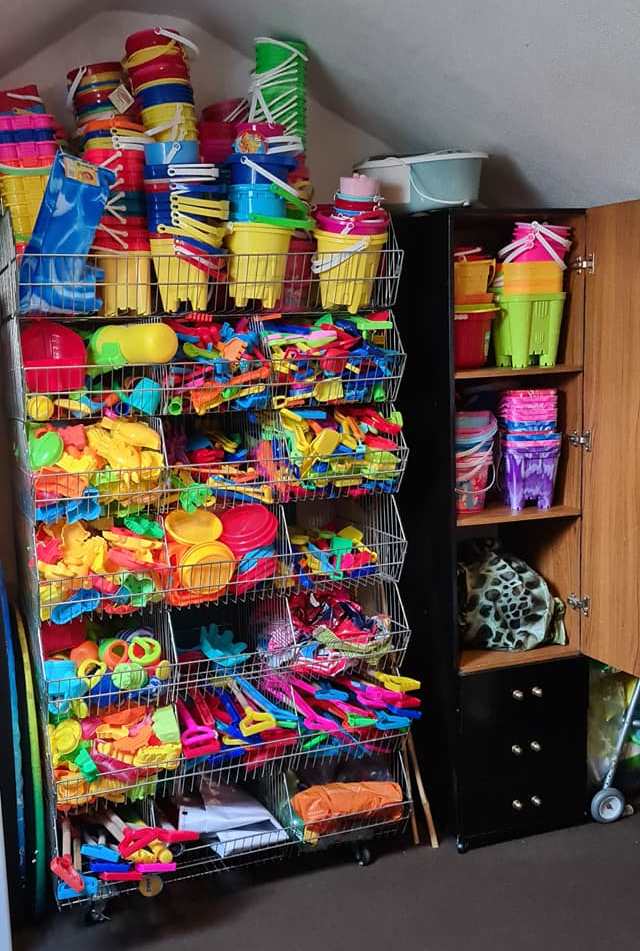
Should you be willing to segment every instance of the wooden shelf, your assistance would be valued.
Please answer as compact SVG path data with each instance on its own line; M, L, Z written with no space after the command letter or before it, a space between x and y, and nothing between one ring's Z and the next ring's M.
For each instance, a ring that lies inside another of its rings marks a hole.
M464 675L485 671L560 659L560 658L578 656L580 651L570 644L565 645L548 645L528 651L503 651L483 649L477 649L463 650L460 655L459 666L459 672Z
M455 372L455 380L476 380L518 377L541 376L582 373L582 367L575 365L566 365L562 364L550 367L541 367L537 366L525 368L499 367L483 367L478 369L462 370Z
M514 512L506 506L490 502L484 509L476 513L458 516L457 521L457 527L465 527L534 521L539 520L580 517L582 509L572 506L558 505L546 510L541 510L534 506L527 507L519 512Z

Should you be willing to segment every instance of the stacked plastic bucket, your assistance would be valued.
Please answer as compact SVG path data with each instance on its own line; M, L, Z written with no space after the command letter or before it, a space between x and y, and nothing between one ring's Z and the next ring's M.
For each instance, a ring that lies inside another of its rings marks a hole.
M286 134L284 127L263 122L242 122L237 124L233 150L226 163L230 176L229 197L231 222L226 244L231 252L229 263L229 292L238 307L244 307L249 299L260 301L265 309L274 308L282 296L290 246L294 235L310 232L314 226L307 204L300 199L295 188L287 181L302 147L300 139Z
M146 133L157 141L191 140L197 142L197 125L189 66L184 51L187 47L197 52L197 47L189 40L173 31L158 27L154 29L140 31L128 37L125 44L127 57L125 62Z
M78 103L86 83L100 91L102 82L110 92L119 87L124 79L118 63L100 63L78 67L67 74L69 94L74 104L83 157L86 161L114 172L115 179L92 245L92 250L98 257L98 264L104 273L104 300L103 311L106 316L125 314L144 315L151 312L151 274L143 179L145 134L134 107L122 114L105 93L95 92L97 97L91 108L83 109Z
M8 114L0 115L0 193L4 205L11 211L11 222L18 255L22 253L30 238L45 189L49 172L58 148L56 137L56 123L52 115L29 113L20 115Z
M455 435L456 441L456 508L459 515L471 514L485 508L486 495L495 480L495 474L489 482L489 472L494 470L493 450L495 437L497 432L497 422L495 416L489 411L462 411L456 413Z
M149 238L163 308L174 313L186 302L195 310L207 310L209 276L218 278L223 261L221 248L225 235L229 208L226 199L226 187L218 182L219 174L218 166L198 162L198 144L192 140L150 143L145 146L144 185L147 203Z
M334 196L334 206L320 206L315 214L316 226L314 233L317 243L317 255L311 268L319 277L322 306L328 310L345 305L353 315L370 303L375 278L379 271L381 254L388 238L389 214L380 206L379 184L376 180L360 175L340 178L340 188Z
M244 99L234 99L212 104L204 108L198 127L201 157L204 162L222 165L231 154L236 134L237 123L246 120L248 115L248 102Z
M120 115L128 115L131 119L139 121L138 111L128 91L124 74L121 64L115 60L76 67L67 74L67 104L72 105L77 126L81 131L84 123L96 119L104 119Z
M454 251L454 360L456 370L480 368L486 364L489 351L492 324L498 309L494 302L493 295L489 290L489 285L495 272L495 259L485 252L481 246L459 246Z
M505 503L514 511L521 511L526 501L534 501L539 509L551 508L562 437L557 431L557 389L539 389L534 390L508 390L502 394L499 411L501 434L501 476L503 484Z
M571 228L533 221L515 223L512 241L498 252L502 263L498 265L493 287L500 310L494 325L494 346L497 365L522 368L530 365L555 366L566 294L562 291L566 256L571 245Z

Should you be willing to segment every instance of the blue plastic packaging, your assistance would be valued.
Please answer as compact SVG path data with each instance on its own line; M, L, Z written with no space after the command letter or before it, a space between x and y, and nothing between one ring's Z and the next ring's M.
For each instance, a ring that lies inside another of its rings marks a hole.
M72 313L85 314L97 312L102 305L96 293L96 282L104 278L103 272L87 265L86 259L92 244L115 178L113 171L96 166L60 151L54 160L33 232L24 254L20 269L20 309L22 313Z

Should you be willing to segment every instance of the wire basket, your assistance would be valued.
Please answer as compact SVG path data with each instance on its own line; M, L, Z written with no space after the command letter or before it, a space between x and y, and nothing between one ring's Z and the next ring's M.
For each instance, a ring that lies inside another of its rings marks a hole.
M176 313L181 309L206 310L231 316L259 313L267 310L314 314L327 310L322 301L357 302L357 310L376 310L392 306L396 300L403 257L391 228L383 251L358 251L333 271L322 266L333 265L334 254L323 252L264 252L205 254L195 263L176 254L123 253L103 252L88 254L25 254L21 262L18 288L21 314L51 313L79 317L103 316L110 318ZM322 269L322 287L314 273L317 268Z
M308 351L301 355L297 346L291 355L291 347L281 343L278 328L283 326L282 322L273 322L265 318L259 321L262 346L273 367L273 389L272 408L277 409L350 403L389 403L396 399L406 363L406 356L392 310L387 310L384 315L389 327L374 331L367 331L369 342L375 349L367 348L362 352L335 355L327 351ZM303 317L297 317L284 324L288 337L290 328L295 337L299 328L309 329L315 323Z
M304 822L293 807L291 788L296 770L280 774L276 779L278 788L274 804L282 824L308 849L322 849L343 841L361 841L405 829L411 815L412 801L407 774L401 754L389 758L390 781L395 782L400 790L401 797L398 802L375 809L350 812Z
M42 422L52 418L75 420L99 417L109 409L125 415L133 411L164 416L221 414L236 410L252 410L304 406L330 406L345 403L387 403L396 398L406 362L406 357L392 311L388 311L391 327L370 335L377 349L371 354L324 357L321 353L296 359L282 357L278 348L269 346L269 322L251 319L251 330L260 336L264 358L217 359L207 362L175 358L164 364L135 364L120 366L89 363L80 368L77 363L45 361L26 365L21 343L20 330L25 321L15 318L8 320L8 344L10 352L10 416ZM92 332L104 324L93 317L77 325L77 331ZM162 317L146 317L127 321L128 325L146 326L161 323ZM57 323L60 315L51 317Z

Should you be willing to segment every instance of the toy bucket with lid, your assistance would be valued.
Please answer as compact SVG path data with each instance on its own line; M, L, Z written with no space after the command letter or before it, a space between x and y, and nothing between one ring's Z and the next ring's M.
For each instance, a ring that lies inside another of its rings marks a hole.
M379 269L382 251L386 243L388 233L367 235L335 234L317 228L314 233L317 243L317 253L312 263L312 271L319 276L322 307L328 310L345 305L351 314L355 314L362 308L368 306L372 296L374 281Z
M275 307L281 296L287 263L287 258L292 234L290 230L263 224L247 222L234 222L230 224L226 243L231 253L229 259L229 294L235 301L237 307L244 307L249 300L261 301L264 308L270 309Z
M375 158L355 166L355 171L368 175L378 180L387 206L407 212L414 212L469 205L478 199L482 162L489 156L482 152L466 152L452 150L415 155Z
M100 289L103 299L102 315L110 317L125 314L144 316L152 313L151 290L151 265L149 252L137 251L110 252L96 255L98 266L104 270L104 284Z

